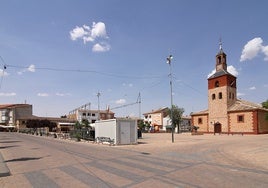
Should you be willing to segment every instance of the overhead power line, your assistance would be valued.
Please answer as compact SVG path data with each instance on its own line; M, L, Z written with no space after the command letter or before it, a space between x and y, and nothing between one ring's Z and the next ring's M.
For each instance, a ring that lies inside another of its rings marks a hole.
M35 67L36 70L54 71L61 72L72 72L87 73L91 73L98 74L106 76L115 77L124 78L141 79L145 79L160 78L165 76L167 75L156 75L140 76L126 75L111 73L107 73L99 71L92 70L78 69L66 69L60 68L42 67ZM9 67L12 68L27 69L30 67L15 65L11 65L7 64L9 65L5 65L8 69Z

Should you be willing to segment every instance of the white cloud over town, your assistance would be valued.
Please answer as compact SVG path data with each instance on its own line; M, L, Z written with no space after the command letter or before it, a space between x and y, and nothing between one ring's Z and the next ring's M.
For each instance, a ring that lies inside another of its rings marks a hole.
M2 69L0 69L0 74L1 78L3 76L8 76L10 74L8 73Z
M239 74L237 70L234 66L230 65L231 66L227 66L227 71L230 73L235 76L239 76L237 75ZM209 78L211 76L216 73L216 69L213 70L209 73L207 77Z
M238 92L237 95L237 97L241 97L245 95L246 94L242 93Z
M83 40L84 44L90 42L94 44L92 48L92 51L95 52L105 52L110 50L110 45L104 41L108 39L105 23L101 22L96 22L98 23L93 22L91 27L85 24L82 26L81 27L77 26L72 30L70 32L69 31L71 40L75 41L79 39ZM102 42L96 42L95 43L96 39L102 40Z
M240 58L240 62L247 61L245 60L250 60L258 56L259 55L264 55L264 60L267 61L268 61L268 45L266 46L263 45L263 41L262 38L258 37L257 37L253 39L247 42L247 43L244 47L242 51L241 57Z
M35 70L35 65L31 64L29 67L22 70L17 73L20 75L21 75L26 72L35 72L36 68Z
M47 93L38 93L37 96L42 97L48 97L50 95Z
M69 93L62 93L58 92L57 91L56 96L63 97L67 96L71 96L71 94Z
M250 90L256 90L256 88L257 87L253 86L248 89Z
M10 93L0 93L0 96L3 97L9 97L16 96L16 93L12 92Z
M98 43L96 44L92 47L92 51L95 52L105 52L110 50L110 45L106 43L101 43L103 44Z
M115 103L118 104L125 104L126 102L126 100L124 99L119 99L118 101L117 99Z

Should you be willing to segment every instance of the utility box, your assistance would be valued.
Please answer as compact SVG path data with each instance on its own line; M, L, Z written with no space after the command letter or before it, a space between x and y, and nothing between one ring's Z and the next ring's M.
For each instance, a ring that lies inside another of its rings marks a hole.
M137 144L137 121L135 120L124 118L120 119L116 119L102 120L95 122L95 139L98 138L104 137L109 138L114 141L114 145L118 145Z

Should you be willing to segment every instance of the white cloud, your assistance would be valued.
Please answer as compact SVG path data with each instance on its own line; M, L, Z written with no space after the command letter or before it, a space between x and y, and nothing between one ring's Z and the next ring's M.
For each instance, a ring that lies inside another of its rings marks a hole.
M8 76L10 74L8 73L2 69L0 69L0 74L1 78L3 76Z
M239 73L238 72L234 66L230 65L231 66L227 66L227 71L233 75L236 76L238 76ZM216 73L216 69L213 70L209 73L207 77L209 78L211 76Z
M16 96L16 93L12 92L13 93L0 93L1 98L2 96L5 97L9 97Z
M237 95L239 97L244 96L246 94L238 92Z
M30 72L35 72L35 65L32 64L26 69Z
M216 69L212 70L208 75L207 78L208 78L214 74L216 73Z
M76 26L76 28L75 28L71 31L70 32L70 36L71 40L75 40L80 39L87 35L88 33L89 32L85 31L83 27L80 27Z
M26 72L35 72L35 65L31 64L29 67L22 70L17 73L20 75L21 75Z
M56 93L56 96L64 97L65 96L70 96L72 94L68 93Z
M120 99L115 102L117 104L122 104L126 103L126 100L124 99Z
M253 59L254 58L260 54L264 54L265 57L264 58L265 61L268 61L268 46L263 46L263 40L259 37L257 37L247 42L247 43L244 47L242 51L241 57L240 58L240 62Z
M133 87L133 84L131 83L127 84L125 83L121 84L124 86L122 87Z
M50 95L47 93L38 93L37 95L41 97L48 97Z
M235 67L234 68L231 64L230 66L227 66L227 71L233 75L236 76L238 76L238 72Z
M257 87L253 86L248 89L250 90L256 90L256 88Z
M84 44L90 42L94 43L95 40L97 39L101 39L103 40L108 38L107 34L106 29L105 23L101 22L96 22L98 23L93 22L92 24L92 28L90 28L90 26L84 24L82 27L76 26L76 28L75 28L69 32L71 40L75 41L75 40L79 39L83 40ZM95 43L94 45L92 49L93 52L105 52L110 50L110 45L106 43L102 42L103 43Z
M106 29L105 24L103 22L99 22L97 23L93 22L91 33L91 36L94 38L100 37L105 38L107 38Z
M105 43L101 44L98 43L94 45L92 49L93 52L105 52L110 50L110 46L109 45Z
M264 54L265 55L264 60L267 61L268 61L268 44L267 46L263 46L262 51Z

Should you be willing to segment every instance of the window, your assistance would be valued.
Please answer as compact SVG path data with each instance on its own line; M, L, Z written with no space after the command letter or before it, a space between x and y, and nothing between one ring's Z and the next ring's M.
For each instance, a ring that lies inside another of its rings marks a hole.
M219 56L218 59L217 63L220 64L221 64L221 56Z
M215 87L219 87L219 81L216 81L215 83Z
M237 118L237 122L239 123L243 123L244 121L244 115L238 115Z
M95 113L92 113L92 116L95 116Z
M219 95L219 99L222 99L222 92L220 92Z
M82 116L86 116L86 113L83 113Z
M216 96L215 94L212 94L212 100L215 100Z
M202 118L198 118L198 124L202 124Z

